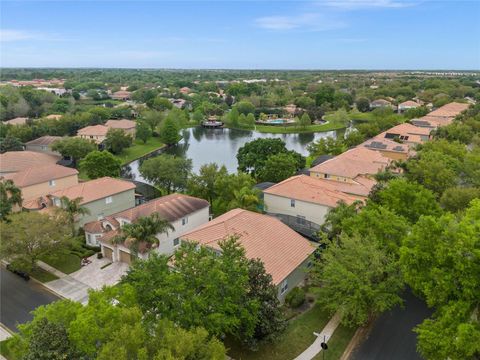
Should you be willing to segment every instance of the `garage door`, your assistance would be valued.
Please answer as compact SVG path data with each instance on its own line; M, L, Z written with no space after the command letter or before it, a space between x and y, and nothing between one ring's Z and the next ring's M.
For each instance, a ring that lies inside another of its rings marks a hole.
M120 257L120 261L125 263L130 264L131 262L131 255L129 253L120 250L119 253Z
M104 256L110 260L113 261L113 250L107 247L103 247L104 251Z

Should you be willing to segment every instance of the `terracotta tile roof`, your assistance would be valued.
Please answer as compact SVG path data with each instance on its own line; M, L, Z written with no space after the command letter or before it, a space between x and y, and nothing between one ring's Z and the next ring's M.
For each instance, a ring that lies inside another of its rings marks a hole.
M62 139L62 137L58 136L43 136L25 143L27 145L49 145L56 141Z
M131 129L136 127L136 122L131 120L123 119L119 119L121 120L108 120L105 125L106 126L110 128L119 129Z
M444 126L451 124L453 121L454 117L447 117L435 116L427 115L417 119L412 119L411 121L419 125L419 126L426 127L424 122L428 123L429 126L433 128Z
M102 225L102 222L100 221L91 221L93 222L86 223L83 227L85 232L96 234L99 234L104 232L105 231Z
M371 105L376 106L390 106L391 104L391 102L387 100L383 99L376 99L371 102Z
M94 125L92 126L88 126L78 130L76 135L93 136L106 136L109 129L110 128L104 125Z
M370 150L364 147L356 147L345 152L310 169L311 172L323 173L350 178L354 178L359 175L373 175L384 169L391 161L391 159L387 158L377 151Z
M46 208L48 204L48 199L45 197L37 197L39 198L29 199L22 201L22 208L23 208L27 210L38 210Z
M4 120L4 124L15 125L24 125L28 119L27 117L18 117L16 118L5 121Z
M399 107L419 107L420 105L420 104L414 101L410 100L403 102L399 104Z
M59 114L52 114L45 117L48 119L53 119L57 120L61 118L62 118L63 115Z
M121 218L126 219L132 222L138 218L148 216L154 213L158 213L163 218L171 222L175 221L184 217L187 215L209 206L208 201L198 198L182 194L175 193L152 200L148 202L112 215L111 216L115 218Z
M422 135L426 136L430 135L431 129L420 127L407 123L404 123L397 125L385 131L384 133L405 134L411 134Z
M182 240L193 241L219 251L218 242L229 236L238 235L240 244L245 248L247 258L252 259L258 258L264 263L266 271L272 275L274 285L279 284L314 252L315 248L311 243L277 219L269 216L240 209L234 209L182 236Z
M133 183L123 180L116 179L108 177L103 177L98 179L92 180L61 190L51 193L50 196L59 198L65 196L72 200L76 198L82 198L82 204L84 204L110 196L129 190L135 189L135 185Z
M452 117L454 117L458 115L462 112L466 110L470 105L471 104L463 103L452 102L441 107L429 113L428 116Z
M32 167L39 167L56 164L60 160L60 156L31 151L10 151L0 155L0 173L17 172Z
M359 146L364 146L372 150L381 151L387 151L399 153L403 153L409 155L410 153L410 149L411 145L407 143L399 143L395 141L385 138L381 136L377 136L366 141Z
M334 181L321 180L305 175L297 175L289 178L265 190L264 193L307 202L313 203L330 207L335 207L339 201L344 201L348 205L361 198L349 195L342 191L336 184L344 185L342 183ZM360 183L358 186L361 187Z
M4 175L4 179L9 179L13 181L17 187L24 187L36 184L47 182L50 180L58 179L70 176L77 175L78 171L75 169L62 166L53 164L55 165L37 166L31 167L21 171Z

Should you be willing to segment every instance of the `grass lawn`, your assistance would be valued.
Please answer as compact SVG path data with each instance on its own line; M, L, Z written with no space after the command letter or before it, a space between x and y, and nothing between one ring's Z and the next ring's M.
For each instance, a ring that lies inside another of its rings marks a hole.
M38 267L35 267L29 274L30 276L43 283L44 283L58 279L58 277L53 274L42 269Z
M335 331L331 338L327 341L328 348L325 354L325 359L332 360L339 360L353 336L357 328L350 328L340 324ZM321 351L318 355L313 358L313 360L323 360L323 355Z
M4 356L7 360L16 360L20 358L16 356L15 352L9 346L11 337L10 339L5 340L0 342L0 354Z
M243 348L238 344L232 341L226 341L226 347L229 349L228 354L236 360L291 360L301 353L315 340L314 331L320 332L328 322L331 316L322 309L319 305L315 305L308 311L302 314L290 322L284 334L274 343L264 345L258 351L254 352L247 349Z
M72 273L80 269L81 267L80 263L81 261L80 257L74 254L70 253L65 253L63 254L59 254L55 256L47 257L40 259L49 265L66 274Z
M160 148L164 146L158 137L151 137L145 144L140 140L135 140L132 146L124 150L120 155L115 156L121 160L123 165L128 163L151 152Z
M297 126L286 126L264 125L255 125L254 129L239 128L239 129L250 130L254 130L263 133L277 133L281 134L294 133L306 133L323 132L342 129L346 127L344 126L346 125L338 123L333 122L325 124L313 124L305 127Z

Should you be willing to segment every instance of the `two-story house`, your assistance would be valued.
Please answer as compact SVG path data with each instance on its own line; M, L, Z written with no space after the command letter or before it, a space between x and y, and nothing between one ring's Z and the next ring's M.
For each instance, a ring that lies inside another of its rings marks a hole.
M87 244L100 244L103 255L113 261L118 261L130 263L132 259L131 250L127 244L119 244L112 241L117 234L121 231L121 227L126 224L134 223L141 217L146 217L156 213L162 218L168 221L175 228L165 233L160 233L156 235L159 241L159 245L154 248L159 254L172 255L180 243L179 238L184 234L209 221L209 204L206 200L182 194L175 193L155 199L143 204L105 217L99 220L85 224L84 228ZM148 252L152 249L145 244L141 244L138 255L141 258L147 258Z
M100 219L112 214L131 208L135 206L135 186L132 182L108 177L104 177L97 179L88 181L60 190L52 192L48 196L54 206L62 207L61 198L65 196L70 200L81 198L81 205L89 210L89 214L84 215L77 219L77 226L80 227L89 222Z
M311 264L311 255L315 250L315 246L303 237L274 217L240 209L234 209L181 236L181 242L193 242L211 249L216 252L221 252L219 242L231 236L237 236L239 244L244 247L247 259L259 259L263 262L266 272L272 276L272 283L276 286L278 298L282 303L289 291L302 283Z

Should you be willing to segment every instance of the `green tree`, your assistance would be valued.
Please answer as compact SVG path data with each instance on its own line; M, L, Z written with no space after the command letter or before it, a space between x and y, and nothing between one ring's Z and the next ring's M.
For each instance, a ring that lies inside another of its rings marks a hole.
M403 284L398 264L393 257L367 237L356 235L350 236L342 235L339 243L332 243L322 254L322 260L315 265L313 277L321 286L318 300L320 304L330 311L338 311L344 324L352 326L359 326L371 322L375 316L401 303L401 299L398 295L402 288Z
M122 226L120 234L116 237L115 242L126 244L129 248L133 250L134 254L138 253L139 246L143 243L151 247L155 247L159 245L159 239L157 238L157 234L165 233L168 234L168 231L173 231L175 230L168 220L161 218L158 213L153 213L152 215L138 218L134 223L126 224Z
M227 117L228 123L234 127L238 127L239 123L239 112L237 108L238 107L233 107L230 112L229 112Z
M81 161L80 166L86 173L90 179L95 179L106 176L115 177L119 177L121 168L121 161L109 152L107 151L92 151Z
M64 196L60 198L61 207L56 209L58 214L59 214L60 218L65 217L66 223L70 226L71 230L71 235L73 238L76 234L75 225L78 217L90 214L90 210L82 205L82 198L80 197L70 200L68 197Z
M0 138L0 153L4 153L8 151L22 151L24 150L24 146L22 142L17 138L9 136L2 138Z
M167 118L164 122L160 132L160 137L163 143L167 144L168 145L173 145L177 143L181 138L179 131L180 129L176 122L171 118L167 117Z
M340 139L336 139L332 137L328 137L326 138L322 138L314 142L310 143L307 147L308 151L309 151L310 155L315 157L323 155L338 155L342 153L347 150L345 143Z
M148 124L151 129L152 133L153 134L154 134L159 124L160 124L164 117L163 113L156 111L147 111L142 113L141 120L142 121Z
M0 220L6 220L8 216L12 211L12 208L16 205L20 207L22 206L22 197L21 190L16 186L12 180L4 180L0 182Z
M41 214L37 212L21 212L10 216L9 222L2 224L2 239L0 247L0 255L2 259L8 259L14 267L29 271L33 269L37 260L46 255L57 254L65 249L69 243L68 232L65 226L62 222L51 219L46 215Z
M114 154L119 154L126 148L131 147L133 140L131 135L127 134L124 130L120 129L112 129L114 128L108 130L104 143L107 150Z
M306 127L311 125L311 119L309 115L305 112L300 118L299 123L303 128L307 128Z
M357 212L360 210L362 203L361 201L357 201L349 205L343 201L339 201L336 207L329 209L325 217L323 225L322 223L320 236L324 235L327 239L331 240L338 239L343 229L343 222L348 219L356 216Z
M297 168L297 163L295 158L291 154L285 153L279 153L268 157L261 171L258 176L258 181L280 182L296 174Z
M440 200L440 204L445 210L453 212L457 212L466 209L471 201L476 198L480 198L480 188L468 187L453 187L445 190Z
M357 109L361 112L366 112L370 110L370 101L366 98L362 97L357 99L356 104Z
M216 163L211 163L200 166L199 175L193 174L188 182L188 191L191 195L199 197L207 200L213 207L213 202L218 196L217 180L228 175L226 167L224 166L219 167Z
M253 113L249 113L246 118L245 120L248 127L253 128L255 125L255 117Z
M89 153L97 149L97 146L92 142L88 140L77 137L73 137L69 138L65 138L55 141L51 146L52 151L58 151L62 156L71 158L74 164L75 164Z
M162 98L164 97L157 96L153 101L152 108L154 108L156 110L163 111L171 109L173 105L172 104L167 98Z
M245 116L249 114L250 113L254 113L255 111L255 107L251 102L244 100L242 101L240 101L233 106L238 110L239 114L244 114Z
M137 121L136 128L136 138L141 140L145 144L152 135L152 131L150 127L146 122L142 121Z
M165 193L169 194L176 191L182 190L186 188L192 167L192 160L165 154L149 159L145 160L140 167L140 172L144 178L161 188Z

